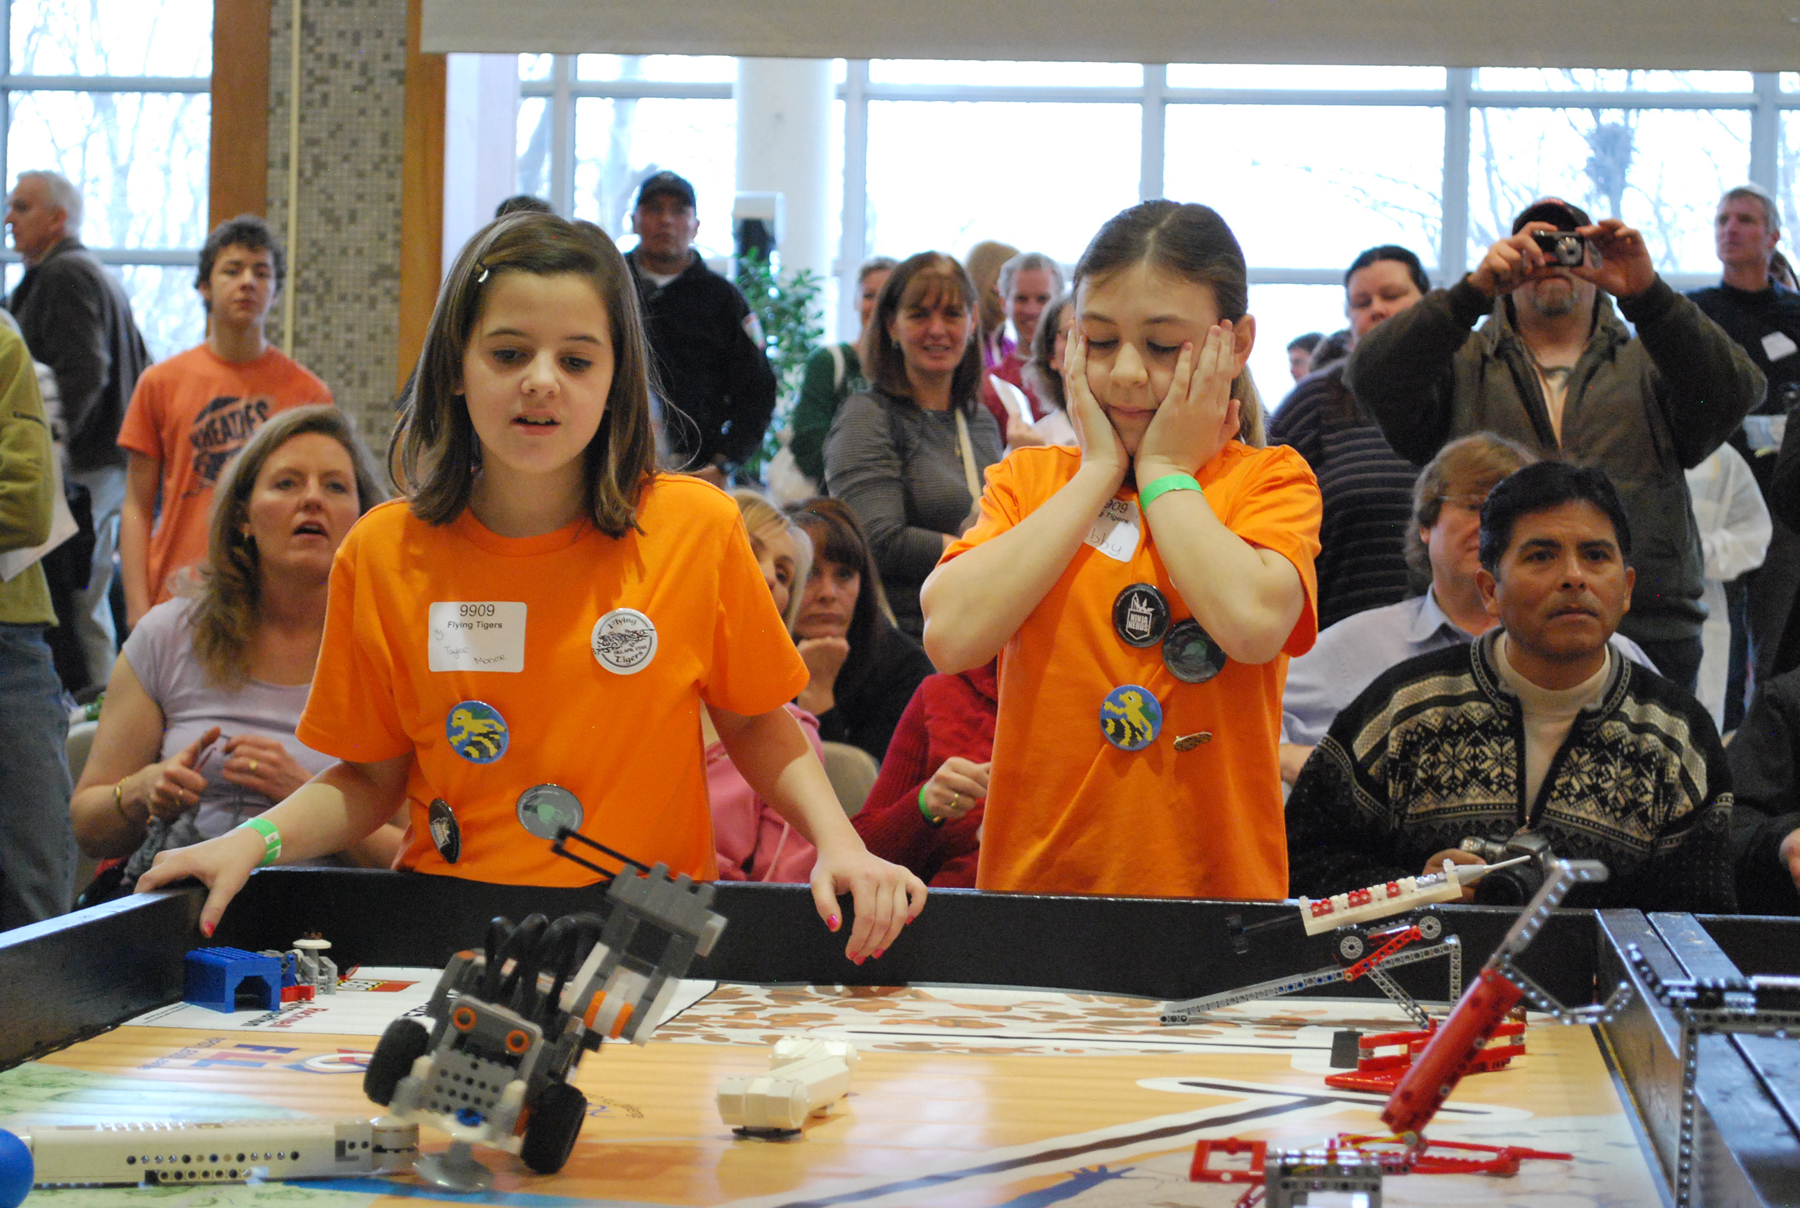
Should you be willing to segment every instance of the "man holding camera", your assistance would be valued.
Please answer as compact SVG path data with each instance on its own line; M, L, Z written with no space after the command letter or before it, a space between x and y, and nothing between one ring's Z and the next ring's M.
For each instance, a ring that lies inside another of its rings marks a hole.
M1691 691L1701 658L1703 556L1683 473L1713 451L1764 396L1764 378L1744 352L1722 329L1657 275L1641 234L1614 218L1593 224L1582 209L1550 197L1527 207L1469 275L1379 325L1360 342L1345 370L1345 381L1398 453L1421 465L1451 439L1486 429L1514 439L1543 455L1596 464L1615 482L1640 536L1637 585L1623 629L1669 677ZM1620 312L1637 327L1635 338L1619 318Z
M1291 893L1316 897L1440 868L1443 862L1482 863L1463 841L1527 848L1535 844L1564 859L1599 859L1612 876L1569 904L1688 911L1735 910L1731 843L1732 797L1724 751L1707 712L1689 693L1611 649L1608 641L1633 602L1632 529L1618 494L1602 471L1557 460L1528 465L1497 484L1482 507L1477 580L1486 612L1500 623L1477 640L1407 660L1378 677L1333 723L1298 777L1287 805Z

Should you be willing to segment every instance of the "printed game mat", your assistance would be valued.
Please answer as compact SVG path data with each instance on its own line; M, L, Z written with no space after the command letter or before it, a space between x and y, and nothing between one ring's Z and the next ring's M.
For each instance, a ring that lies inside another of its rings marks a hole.
M770 986L692 982L650 1045L609 1044L584 1059L577 1080L591 1107L573 1158L558 1176L536 1176L499 1151L476 1150L498 1176L493 1191L470 1195L438 1193L409 1176L253 1185L32 1192L27 1206L100 1208L161 1203L189 1208L279 1204L307 1208L431 1201L546 1208L582 1205L692 1205L777 1208L850 1204L1031 1208L1163 1205L1226 1208L1237 1190L1186 1181L1195 1140L1236 1136L1302 1146L1339 1132L1377 1132L1383 1097L1324 1087L1334 1030L1392 1031L1407 1023L1384 1001L1274 1000L1233 1007L1181 1028L1160 1027L1157 1002L1097 995L967 987ZM0 1127L26 1132L34 1124L378 1114L359 1086L376 1034L396 1015L420 1010L437 976L432 969L358 969L340 993L275 1014L174 1007L0 1075ZM1574 1152L1573 1162L1527 1162L1515 1178L1414 1175L1385 1181L1384 1204L1544 1208L1643 1208L1667 1202L1662 1183L1592 1031L1533 1020L1526 1055L1507 1070L1465 1078L1431 1128L1433 1138ZM792 1035L853 1040L862 1054L849 1095L790 1142L737 1139L720 1120L713 1095L722 1078L766 1072L772 1042ZM445 1143L427 1129L425 1148Z

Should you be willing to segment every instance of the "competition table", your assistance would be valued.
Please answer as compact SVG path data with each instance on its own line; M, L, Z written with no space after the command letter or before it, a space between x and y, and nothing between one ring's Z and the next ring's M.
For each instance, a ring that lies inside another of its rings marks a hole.
M1330 935L1305 938L1296 927L1254 936L1249 954L1232 952L1226 916L1253 923L1295 913L1292 906L1150 899L1077 899L942 891L881 961L851 966L799 887L721 884L713 906L730 920L720 944L688 974L720 985L641 1047L610 1043L584 1059L577 1078L592 1107L574 1157L559 1176L534 1176L501 1153L478 1151L500 1175L493 1193L449 1198L408 1178L207 1190L220 1205L266 1196L344 1208L421 1198L548 1208L578 1204L1229 1205L1235 1190L1185 1182L1194 1141L1236 1135L1301 1146L1341 1131L1378 1132L1381 1097L1329 1090L1322 1082L1331 1030L1404 1028L1403 1018L1366 983L1228 1009L1182 1029L1156 1026L1158 1004L1331 965ZM276 869L255 874L210 942L193 930L201 893L190 888L125 900L0 936L0 1067L0 1126L101 1118L111 1103L126 1117L218 1118L263 1112L374 1116L356 1076L374 1033L270 1035L121 1024L180 999L183 954L202 943L283 950L304 932L325 935L340 966L439 968L456 950L479 945L490 917L605 909L600 891L523 889L388 872ZM1561 1028L1534 1014L1525 1057L1510 1070L1465 1078L1430 1132L1434 1138L1572 1150L1574 1162L1528 1163L1515 1179L1410 1176L1387 1180L1386 1204L1644 1205L1665 1202L1680 1113L1679 1026L1641 989L1607 1029ZM1596 1001L1596 988L1635 978L1624 953L1635 944L1664 978L1800 973L1800 922L1573 910L1553 917L1521 964L1566 1005ZM1705 1205L1800 1204L1800 1040L1713 1036L1700 1040L1697 1114ZM848 1099L787 1144L735 1140L712 1105L721 1078L764 1071L770 1042L794 1034L850 1036L864 1054ZM1446 906L1439 911L1471 977L1511 923L1510 911ZM43 1203L126 1205L169 1191L35 1191ZM1398 969L1394 976L1422 999L1443 998L1441 961Z

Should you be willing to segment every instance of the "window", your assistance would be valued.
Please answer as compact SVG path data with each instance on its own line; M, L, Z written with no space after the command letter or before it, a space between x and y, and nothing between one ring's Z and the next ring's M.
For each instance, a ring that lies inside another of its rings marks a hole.
M838 64L834 157L842 187L834 285L842 287L865 256L936 248L958 253L990 237L1073 262L1103 219L1146 195L1211 203L1233 225L1248 258L1259 338L1251 366L1272 405L1288 391L1285 343L1300 332L1343 327L1342 270L1362 248L1391 241L1413 249L1441 282L1461 274L1537 195L1564 195L1598 218L1617 215L1644 231L1659 268L1680 289L1716 280L1710 218L1720 192L1747 179L1778 189L1786 229L1800 229L1792 179L1800 168L1800 73L1637 70L871 60ZM735 166L734 61L719 58L521 55L520 187L623 233L632 186L653 166L675 166L696 183L706 254L725 255ZM854 323L845 289L828 314L828 329Z
M1395 242L1413 249L1428 266L1437 260L1441 212L1444 113L1441 108L1338 105L1217 105L1179 104L1168 107L1165 185L1169 197L1207 203L1226 217L1251 262L1274 267L1344 266L1364 247Z
M122 277L150 350L158 359L197 342L204 330L200 300L193 286L194 263L206 233L209 166L212 5L191 0L2 0L10 34L0 92L9 119L0 172L8 188L20 171L41 168L60 171L83 192L82 242ZM23 267L10 248L5 254L7 290L17 284Z
M1512 219L1532 200L1547 195L1560 196L1583 207L1595 219L1617 214L1641 230L1660 272L1709 275L1718 272L1712 237L1712 220L1720 194L1749 177L1751 114L1746 110L1485 108L1475 110L1470 142L1469 257L1474 264L1489 245L1510 232Z
M933 248L959 255L981 239L997 239L1074 263L1088 237L1106 218L1138 200L1141 107L1134 104L1054 104L880 100L868 104L868 219L863 238L869 253L901 257Z

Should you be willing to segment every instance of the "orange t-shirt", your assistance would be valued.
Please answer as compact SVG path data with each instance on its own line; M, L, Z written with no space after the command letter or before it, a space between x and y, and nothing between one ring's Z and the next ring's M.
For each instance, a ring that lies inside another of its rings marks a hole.
M1116 496L1140 533L1133 542L1114 533L1109 552L1085 543L1001 654L999 707L977 880L981 889L1048 893L1244 899L1286 897L1288 879L1277 751L1287 656L1306 652L1316 636L1316 557L1321 507L1316 481L1304 460L1289 447L1257 449L1233 441L1196 475L1214 512L1238 537L1288 558L1299 572L1307 600L1280 656L1261 666L1231 662L1207 683L1183 683L1163 664L1161 643L1134 648L1114 630L1114 601L1130 584L1152 583L1167 601L1170 626L1190 616L1158 555L1131 487ZM946 561L1012 528L1073 478L1082 460L1076 448L1022 448L990 471L977 525L945 552ZM1135 753L1113 747L1102 732L1100 707L1111 691L1126 684L1146 688L1160 703L1164 722L1157 740ZM1211 741L1179 753L1173 740L1204 730Z
M397 866L490 882L569 886L592 883L594 875L550 852L551 841L526 828L522 795L537 786L560 786L580 802L580 832L638 861L710 880L716 869L700 718L702 701L745 715L777 709L804 688L808 677L762 577L737 508L726 494L692 477L658 476L641 494L638 531L613 540L584 520L544 536L508 540L487 530L467 511L446 526L429 526L397 499L373 509L355 525L335 558L321 655L297 734L307 746L341 759L368 763L413 754L406 790L411 822ZM459 859L451 864L434 844L428 810L440 798L454 814L460 838Z
M208 517L213 491L223 467L270 415L295 406L333 403L330 391L313 373L272 347L252 361L236 364L222 360L203 344L154 365L140 376L121 425L118 445L161 463L160 509L148 553L148 581L154 605L172 597L169 582L176 571L202 562L208 553Z

